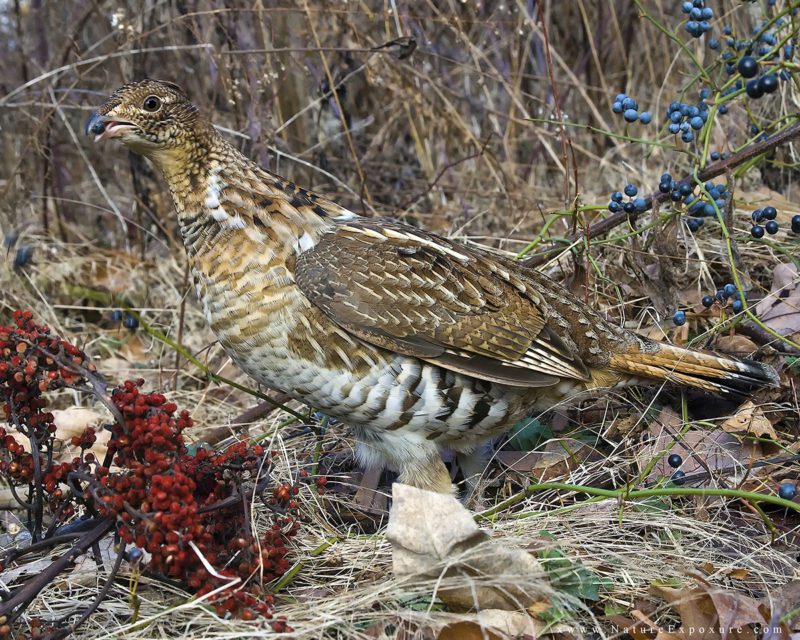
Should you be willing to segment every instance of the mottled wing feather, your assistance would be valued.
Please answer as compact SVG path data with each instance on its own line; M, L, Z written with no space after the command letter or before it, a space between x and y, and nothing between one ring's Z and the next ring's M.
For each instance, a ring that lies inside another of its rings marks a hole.
M358 221L344 224L298 256L295 268L295 279L302 292L337 324L366 342L409 356L413 356L474 377L519 386L550 386L562 378L589 379L588 371L573 348L549 329L542 302L529 281L496 262L488 255L405 226Z

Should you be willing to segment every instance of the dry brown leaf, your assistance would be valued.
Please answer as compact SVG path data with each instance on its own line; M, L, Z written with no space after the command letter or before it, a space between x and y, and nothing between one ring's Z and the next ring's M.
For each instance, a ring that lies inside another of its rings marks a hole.
M736 567L728 570L724 573L731 578L737 580L746 580L750 575L748 569Z
M439 640L502 640L502 638L489 630L474 622L466 621L461 621L449 625L443 628L436 638Z
M528 615L520 612L491 609L485 609L474 614L475 620L462 621L448 625L438 634L438 640L499 640L509 638L518 638L522 640L526 638L536 639L540 637L540 627L545 625L536 621Z
M648 478L653 483L671 475L675 470L668 465L667 459L670 454L676 453L682 456L683 462L680 468L687 475L732 468L739 464L742 469L750 468L753 462L763 458L762 448L758 442L746 441L722 430L691 429L681 435L679 441L674 438L680 433L683 422L672 410L665 408L649 426L648 431L653 437L636 453L642 469L651 462L654 456L661 455L660 461L654 465ZM759 469L752 472L758 474L763 472Z
M695 576L696 586L677 589L660 585L651 585L651 592L664 600L677 612L681 620L681 626L677 631L672 629L659 633L658 638L668 638L678 640L695 640L701 638L705 640L754 640L757 636L751 625L764 626L768 621L759 608L759 602L754 599L709 583L700 576Z
M794 264L781 263L775 266L773 273L773 281L771 293L756 305L756 312L759 318L764 324L780 334L786 336L793 336L800 331L800 283L797 268Z
M393 548L393 570L398 577L417 575L439 580L440 586L435 594L448 605L464 608L518 610L542 599L547 589L547 580L538 562L523 549L504 547L488 539L487 534L479 529L472 516L454 496L423 490L399 483L393 483L393 499L386 536Z
M758 347L755 342L742 335L735 334L733 335L724 335L719 337L714 344L714 349L720 352L738 357L746 357L750 356L757 351Z
M735 414L723 422L721 426L723 430L729 433L745 433L759 437L766 437L777 441L778 437L770 421L766 416L761 408L756 406L751 400L748 400L737 409Z

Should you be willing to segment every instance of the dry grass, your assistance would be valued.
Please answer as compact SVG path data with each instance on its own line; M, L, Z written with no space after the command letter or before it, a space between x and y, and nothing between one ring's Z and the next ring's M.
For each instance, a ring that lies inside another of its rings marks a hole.
M137 310L151 327L178 340L213 371L249 385L213 341L186 281L184 256L164 188L141 159L85 142L81 129L88 114L115 86L144 75L178 81L251 158L366 215L395 217L468 241L517 253L534 240L559 239L605 214L586 205L606 203L610 192L631 181L652 192L662 171L685 176L692 161L658 133L658 125L625 127L609 103L620 90L636 98L660 122L667 104L676 98L695 102L698 86L691 58L636 8L671 30L681 17L671 0L538 2L288 0L280 3L203 0L170 3L24 2L0 2L0 145L0 231L20 235L0 268L0 314L27 307L59 333L83 346L112 381L141 376L192 412L199 430L228 424L255 401L243 392L209 383L207 375L175 352L145 332L130 333L109 322L110 309L124 303ZM713 581L759 596L799 575L797 558L770 540L760 520L718 501L650 509L604 501L553 514L560 496L535 494L490 525L494 538L525 546L542 530L550 531L565 552L610 581L601 604L627 611L639 604L654 579L679 578L709 562ZM390 547L380 534L381 519L361 522L346 515L351 496L332 491L324 501L311 491L302 495L305 523L293 556L302 568L279 597L278 613L287 617L299 638L337 638L426 637L459 616L434 606L432 583L392 579ZM639 328L659 324L679 305L694 304L732 277L727 245L716 224L693 234L675 220L649 226L637 235L623 225L576 255L566 250L542 267L595 305ZM123 580L81 631L82 638L232 638L271 635L257 624L221 619L179 591L141 577L135 590L139 613L131 620L131 587ZM741 255L742 278L755 298L769 291L773 266L798 250L784 230L770 244L746 242L749 212L760 202L779 200L783 229L798 207L796 149L792 144L738 178L732 231ZM713 127L711 149L732 150L748 141L751 121L763 125L798 111L798 87L789 81L773 99L736 107ZM323 438L278 428L285 414L250 424L250 434L270 433L285 477L311 460L317 447L345 458L350 446L343 430L329 430ZM606 459L572 468L562 480L585 485L628 474L639 447L633 437L606 438ZM55 616L96 594L98 574L94 567L79 568L36 600L31 615ZM622 399L607 397L608 417L580 426L587 432L607 434L614 414L641 414L660 398L634 392ZM713 8L738 31L749 33L763 4L721 0ZM375 51L376 46L411 35L418 45L411 57L398 59L397 46ZM573 601L571 614L590 628L608 629ZM14 270L15 250L21 246L33 247L33 263ZM707 317L692 327L703 344L717 333ZM711 51L694 41L686 46L700 61L711 62ZM724 576L731 567L747 569L747 578L734 583ZM339 104L323 95L331 80L340 85ZM790 411L796 398L775 398L773 408ZM778 542L790 548L797 531L782 530ZM799 434L783 422L786 443ZM66 395L58 400L65 406L84 400ZM500 496L519 489L507 483Z

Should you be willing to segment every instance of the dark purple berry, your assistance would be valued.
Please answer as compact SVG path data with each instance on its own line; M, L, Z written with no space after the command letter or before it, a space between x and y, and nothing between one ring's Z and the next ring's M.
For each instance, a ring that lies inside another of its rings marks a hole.
M671 479L674 484L679 486L685 484L685 472L681 470L677 470L672 474Z
M752 56L743 56L738 63L737 68L742 77L747 78L753 78L758 74L759 66L757 60Z

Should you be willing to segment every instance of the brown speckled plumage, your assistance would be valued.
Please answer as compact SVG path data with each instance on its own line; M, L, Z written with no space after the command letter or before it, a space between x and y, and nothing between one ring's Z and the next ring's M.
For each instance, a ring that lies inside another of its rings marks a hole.
M657 343L615 326L546 277L506 259L405 225L362 218L255 165L226 142L174 84L147 80L120 87L89 121L86 129L100 139L117 137L131 149L148 157L164 177L173 197L196 288L208 322L228 354L252 377L356 427L362 461L386 464L400 471L402 481L425 488L449 492L452 483L437 450L443 446L468 455L533 409L548 407L584 390L651 380L666 380L722 393L776 382L772 368Z

